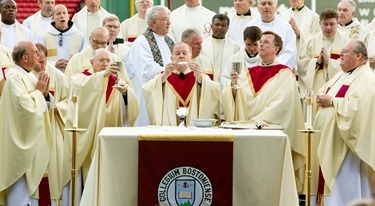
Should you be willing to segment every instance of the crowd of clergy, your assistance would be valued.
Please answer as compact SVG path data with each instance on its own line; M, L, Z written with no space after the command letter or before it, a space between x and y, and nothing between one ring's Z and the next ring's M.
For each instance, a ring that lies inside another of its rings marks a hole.
M78 133L77 151L78 181L78 193L82 192L96 146L98 135L103 127L127 127L152 125L165 126L177 126L181 121L175 111L180 107L187 107L189 111L185 124L190 125L190 119L216 119L220 121L249 121L260 125L273 124L282 126L290 141L297 191L302 194L304 190L306 142L299 130L314 129L321 131L312 139L312 164L311 205L346 205L355 200L375 198L375 60L375 19L366 26L361 24L355 16L356 4L354 0L337 0L337 8L328 8L317 14L304 5L304 0L289 0L290 8L282 13L276 14L278 0L233 0L235 12L227 14L216 14L200 4L198 0L185 0L185 4L171 11L166 7L154 4L153 0L135 0L137 14L121 23L117 16L106 11L100 4L100 0L85 0L85 6L70 19L67 7L61 4L55 5L55 0L38 0L40 10L20 24L17 20L17 3L13 0L0 0L1 17L0 30L0 205L71 205L71 182L72 134L64 128L84 128L88 131ZM311 97L314 101L309 103L303 100Z

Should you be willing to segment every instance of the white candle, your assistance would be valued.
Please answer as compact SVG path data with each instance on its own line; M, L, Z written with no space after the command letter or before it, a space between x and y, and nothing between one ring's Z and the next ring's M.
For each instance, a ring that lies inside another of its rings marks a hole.
M313 110L312 103L312 98L310 97L306 97L305 100L307 106L306 111L307 109L306 114L307 112L306 121L306 128L307 130L312 129L312 114Z
M76 95L72 97L73 107L73 112L72 116L73 118L72 122L73 124L73 128L78 128L78 95Z

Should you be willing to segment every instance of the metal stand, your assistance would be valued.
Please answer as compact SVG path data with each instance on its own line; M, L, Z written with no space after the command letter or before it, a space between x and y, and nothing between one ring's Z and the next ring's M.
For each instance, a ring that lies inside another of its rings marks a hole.
M305 206L310 206L310 196L311 192L310 189L312 173L311 170L311 134L321 132L318 130L314 130L309 129L305 130L298 130L298 132L305 133L306 135L306 160L305 179Z
M76 206L77 204L76 190L76 186L78 170L76 162L77 154L77 132L87 131L86 130L88 129L76 128L66 128L65 131L72 132L73 136L72 137L72 167L71 171L72 181L72 206Z

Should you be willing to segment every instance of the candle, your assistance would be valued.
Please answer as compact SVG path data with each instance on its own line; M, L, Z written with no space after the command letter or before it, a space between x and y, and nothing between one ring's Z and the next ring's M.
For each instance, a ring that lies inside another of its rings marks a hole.
M312 101L312 97L305 97L305 101L307 106L306 111L307 109L306 114L307 112L306 121L306 128L307 130L311 130L312 128L312 116L313 112Z
M73 125L73 128L76 128L74 129L78 128L78 95L74 95L72 98L73 106L73 111L72 115L73 119L72 121Z

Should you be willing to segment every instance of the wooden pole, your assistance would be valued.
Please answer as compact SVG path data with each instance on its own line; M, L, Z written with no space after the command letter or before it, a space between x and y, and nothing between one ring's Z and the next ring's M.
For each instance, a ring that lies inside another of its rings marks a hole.
M168 4L168 9L171 10L172 10L171 0L168 0L167 4L168 2L167 6Z

